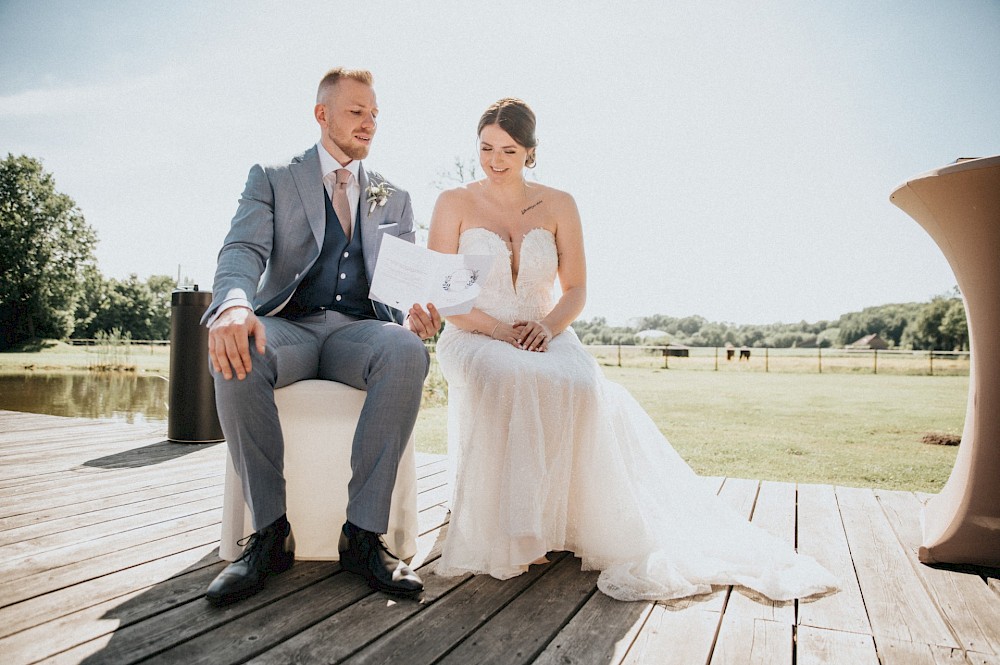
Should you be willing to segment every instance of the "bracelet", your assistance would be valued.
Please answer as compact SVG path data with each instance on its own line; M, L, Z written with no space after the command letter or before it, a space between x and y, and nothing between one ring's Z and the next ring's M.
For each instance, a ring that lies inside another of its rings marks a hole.
M494 328L490 335L491 339L496 339L494 336L496 331L502 323L498 321L498 322Z

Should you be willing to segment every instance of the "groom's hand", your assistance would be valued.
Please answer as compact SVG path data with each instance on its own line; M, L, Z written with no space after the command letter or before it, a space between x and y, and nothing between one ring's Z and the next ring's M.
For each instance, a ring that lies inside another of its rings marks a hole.
M252 369L249 347L249 338L253 336L258 353L264 354L266 342L266 333L264 325L251 309L237 305L223 311L209 328L209 355L213 368L229 381L234 375L242 381Z
M404 327L418 335L421 340L427 340L434 336L438 331L441 325L441 317L434 305L428 302L426 311L418 304L414 304L408 312L407 318L404 322Z

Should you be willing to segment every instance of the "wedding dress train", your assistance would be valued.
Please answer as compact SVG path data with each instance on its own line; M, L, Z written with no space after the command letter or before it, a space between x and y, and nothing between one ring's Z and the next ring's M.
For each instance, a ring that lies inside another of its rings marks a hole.
M709 592L711 585L742 585L778 601L836 590L836 579L810 557L797 554L790 545L751 524L715 495L679 456L637 402L620 386L608 380L570 327L551 341L547 352L529 352L447 324L437 345L437 357L449 387L449 446L457 465L451 520L437 574L485 573L501 579L516 576L549 551L571 551L581 558L584 570L600 570L598 588L619 600L664 600ZM512 280L511 251L503 239L486 228L470 228L461 234L459 252L497 256L475 306L504 322L541 319L551 310L558 262L554 235L541 227L524 235L516 283Z

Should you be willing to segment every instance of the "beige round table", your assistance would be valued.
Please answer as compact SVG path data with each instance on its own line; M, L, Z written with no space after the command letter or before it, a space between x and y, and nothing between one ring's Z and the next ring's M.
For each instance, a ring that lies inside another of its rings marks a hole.
M969 329L971 359L969 396L962 440L954 468L943 490L924 506L923 539L918 558L925 563L964 563L1000 567L1000 155L987 158L964 160L915 177L892 192L891 201L918 222L932 237L950 264L964 298Z

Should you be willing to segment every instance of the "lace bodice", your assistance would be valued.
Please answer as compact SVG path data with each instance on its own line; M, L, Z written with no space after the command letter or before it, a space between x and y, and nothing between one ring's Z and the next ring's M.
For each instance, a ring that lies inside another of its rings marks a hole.
M545 316L553 308L553 288L558 266L558 259L554 235L545 228L535 228L526 233L521 241L519 267L516 283L513 278L512 261L512 251L501 237L491 230L481 227L473 227L462 232L459 242L459 254L487 254L495 256L495 262L486 280L481 285L482 290L476 302L477 308L504 322L512 323L516 320L536 320Z

